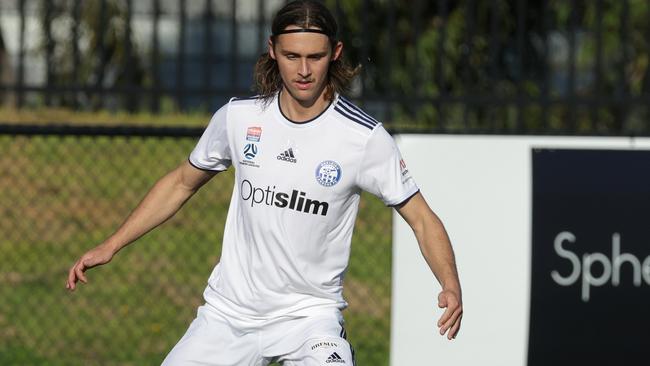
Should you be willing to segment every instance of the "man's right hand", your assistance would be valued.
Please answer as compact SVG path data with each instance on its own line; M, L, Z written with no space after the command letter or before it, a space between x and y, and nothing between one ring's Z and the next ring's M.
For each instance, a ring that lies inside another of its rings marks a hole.
M77 280L87 284L87 279L85 275L85 270L110 262L115 252L104 243L87 252L83 255L80 258L70 269L66 285L66 288L71 291L75 291Z

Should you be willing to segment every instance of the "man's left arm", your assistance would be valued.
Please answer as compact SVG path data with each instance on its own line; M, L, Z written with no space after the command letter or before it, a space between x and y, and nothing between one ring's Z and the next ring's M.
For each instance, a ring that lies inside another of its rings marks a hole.
M442 291L438 297L438 304L440 308L447 308L438 322L441 336L447 333L447 339L454 339L458 333L463 313L461 288L456 267L453 250L447 233L441 221L428 205L419 192L403 203L395 207L398 212L413 230L422 253L428 265L442 287Z

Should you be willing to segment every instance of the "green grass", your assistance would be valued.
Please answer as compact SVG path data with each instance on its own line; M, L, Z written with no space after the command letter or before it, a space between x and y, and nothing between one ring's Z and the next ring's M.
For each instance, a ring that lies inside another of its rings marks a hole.
M71 295L63 288L68 268L86 250L100 242L119 225L157 179L185 159L194 145L194 139L149 138L27 137L0 136L0 240L0 365L157 365L186 330L202 300L202 293L210 272L219 259L222 232L233 182L232 171L220 174L198 192L174 218L123 251L108 265L88 271L89 283ZM357 351L359 365L387 365L389 341L391 240L390 211L376 198L364 194L353 242L351 260L345 282L345 295L351 307L344 313L350 340Z

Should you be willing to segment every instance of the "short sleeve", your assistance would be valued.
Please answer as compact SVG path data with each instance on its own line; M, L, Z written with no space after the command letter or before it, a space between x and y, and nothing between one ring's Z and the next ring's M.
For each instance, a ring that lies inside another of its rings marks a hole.
M227 129L227 113L228 105L224 105L213 116L194 149L190 154L189 161L195 167L203 170L218 171L225 171L231 164L231 157Z
M357 183L360 188L375 195L381 199L386 205L391 206L399 205L419 191L418 187L409 172L398 148L394 140L380 124L373 132L366 145L363 159L357 177Z

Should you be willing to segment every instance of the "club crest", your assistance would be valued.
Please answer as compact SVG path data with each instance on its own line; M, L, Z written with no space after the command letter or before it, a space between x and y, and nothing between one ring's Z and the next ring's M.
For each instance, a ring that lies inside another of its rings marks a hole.
M317 166L315 174L318 183L326 187L331 187L335 185L339 182L341 178L342 172L340 165L334 161L330 160L327 160L322 162Z

